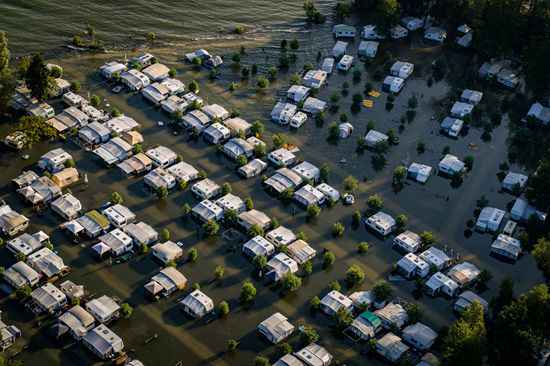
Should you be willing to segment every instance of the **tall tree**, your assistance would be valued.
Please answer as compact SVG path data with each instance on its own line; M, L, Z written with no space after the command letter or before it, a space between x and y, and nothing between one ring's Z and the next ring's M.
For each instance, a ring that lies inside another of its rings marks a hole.
M538 364L538 357L546 341L550 336L550 294L547 285L538 285L504 308L499 314L491 331L492 335L489 350L489 360L491 365L511 365L534 366Z
M481 304L475 302L465 310L460 318L453 323L443 341L443 352L444 364L450 366L462 366L466 365L473 366L482 366L485 353L486 343L486 330L484 318L484 310Z
M7 111L15 89L16 85L15 77L9 67L10 52L8 48L8 40L5 32L0 32L0 115L5 114Z
M9 66L10 52L8 48L8 41L7 36L5 32L0 32L0 72L6 70Z
M49 73L45 65L43 58L40 54L33 55L33 56L26 74L25 80L28 86L31 91L32 96L42 100L46 98L48 94L49 84Z
M531 176L528 182L526 193L528 199L538 208L545 212L547 212L550 208L550 190L548 187L548 182L550 182L550 153L547 153L545 157L541 161L537 169L536 173Z
M375 11L378 21L377 25L382 31L386 32L399 21L400 13L400 3L396 0L379 0L376 6Z

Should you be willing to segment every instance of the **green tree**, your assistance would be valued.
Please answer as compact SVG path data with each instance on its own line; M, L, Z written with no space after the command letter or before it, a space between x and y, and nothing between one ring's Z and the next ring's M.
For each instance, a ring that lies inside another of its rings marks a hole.
M251 197L247 197L244 202L245 202L245 207L246 205L247 210L250 210L254 209L254 203Z
M257 85L260 89L264 89L268 88L270 84L269 80L265 77L263 76L259 76L257 79Z
M243 284L241 289L240 298L241 303L248 303L254 300L256 296L257 292L257 291L254 285L250 281L246 280Z
M490 330L489 358L491 365L537 365L539 361L540 350L545 349L544 345L550 335L550 296L547 285L542 284L536 286L506 306L498 315Z
M374 297L377 302L383 302L387 301L392 297L393 291L392 287L386 282L384 281L379 281L374 285L372 290L373 292Z
M340 331L343 331L350 326L353 320L353 317L350 311L344 307L340 307L334 316L334 318L336 325L336 329Z
M260 235L258 236L263 236L264 234L264 230L259 225L255 224L251 226L248 233L249 233L249 235L254 237Z
M197 249L195 248L190 248L188 252L188 261L192 263L196 262L198 259L199 254Z
M281 282L283 290L289 292L294 292L298 290L301 286L302 284L302 279L294 274L292 273L288 273L282 278Z
M430 231L422 231L420 235L422 246L429 246L435 243L436 239L434 234Z
M285 355L290 354L293 352L293 348L292 347L289 343L285 342L284 342L277 345L277 348L280 354Z
M423 314L422 309L418 304L414 303L410 303L405 306L405 307L409 320L410 324L414 324L421 321L422 319Z
M367 200L367 204L370 209L374 211L378 211L383 208L383 203L384 205L383 198L378 194L374 194L370 196L369 196Z
M254 366L271 366L271 364L269 361L269 359L263 356L256 356L254 360Z
M214 276L216 280L221 280L223 277L225 273L225 269L224 266L220 265L218 265L217 267L216 265L214 272Z
M318 296L314 296L310 301L310 308L315 311L320 309L321 301Z
M225 182L222 186L222 194L225 195L229 193L232 193L232 188L230 184L231 183Z
M313 265L311 261L309 260L302 264L302 269L305 275L308 276L313 272Z
M13 72L7 67L0 71L0 116L6 113L8 109L15 91L16 85L16 81Z
M344 186L344 189L349 192L355 192L358 188L359 184L358 180L354 177L350 175L345 178L343 182Z
M45 65L44 60L41 54L33 54L29 67L25 76L25 80L28 86L31 91L32 96L40 100L43 100L47 98L50 86L49 73Z
M228 352L235 352L239 344L239 342L233 339L229 339L227 342L227 348Z
M393 183L397 185L398 185L402 184L407 175L407 171L406 167L402 166L397 166L399 167L396 167L393 173Z
M256 255L253 260L253 263L256 269L259 270L263 270L266 268L267 264L267 258L263 255Z
M360 242L358 245L358 252L361 254L365 254L367 253L369 249L369 245L368 242Z
M346 280L348 287L354 287L358 285L363 282L365 278L365 274L363 270L357 265L351 265L346 272Z
M284 134L278 133L272 135L272 140L275 148L279 148L286 144L287 142L286 136Z
M323 163L320 169L320 177L321 181L326 182L327 182L330 174L330 167L327 163Z
M265 127L263 123L261 121L257 120L252 124L251 129L251 131L254 135L259 136L260 136L264 133L265 129Z
M132 316L133 312L133 308L130 304L126 303L124 303L120 305L120 308L122 316L126 319L128 319Z
M219 316L224 317L228 315L230 311L230 307L227 301L221 301L218 305L217 309L218 311Z
M538 267L543 273L546 278L550 280L550 240L544 238L540 238L537 242L534 247L532 253L533 257L534 257Z
M405 214L401 214L396 217L396 225L398 230L400 231L404 229L407 224L408 220L408 218Z
M162 241L164 242L170 240L171 235L170 231L166 228L163 228L160 232L160 236Z
M117 192L112 192L111 195L110 201L114 204L121 204L125 201L124 200L121 194Z
M207 222L203 224L202 228L205 233L206 237L212 237L216 236L219 232L220 228L219 224L216 221L212 220L208 220Z
M0 31L0 72L2 72L8 69L9 65L10 57L10 52L8 46L8 41L6 33L2 31Z
M90 104L94 107L99 107L101 101L100 97L96 95L92 95L90 98Z
M400 14L400 3L396 0L382 0L378 1L374 11L376 15L374 16L377 21L377 26L384 32L388 32L391 27L398 23Z
M199 85L197 81L193 80L189 85L189 91L194 92L192 93L198 94L200 90L200 89Z
M339 237L343 236L345 229L345 228L344 224L340 222L337 222L333 224L332 231L332 235L335 237Z
M460 319L453 323L443 340L442 353L445 364L451 366L461 366L465 365L480 366L484 364L484 357L486 345L486 331L484 317L484 310L481 304L474 302L463 313Z
M290 43L290 48L293 50L297 50L299 47L299 42L295 37Z
M312 326L305 324L302 328L302 332L300 337L303 344L309 345L309 344L317 342L320 338L318 332Z
M166 187L162 186L163 187L159 187L156 191L157 198L160 200L163 200L167 198L168 194L168 190Z
M308 217L313 219L314 218L318 217L321 211L320 207L318 205L312 204L307 206L307 213Z
M530 175L527 185L526 196L536 207L546 212L550 209L550 189L548 189L548 182L550 182L550 153L547 153L537 167L537 174Z
M323 254L323 267L326 268L332 266L336 259L335 254L328 250Z

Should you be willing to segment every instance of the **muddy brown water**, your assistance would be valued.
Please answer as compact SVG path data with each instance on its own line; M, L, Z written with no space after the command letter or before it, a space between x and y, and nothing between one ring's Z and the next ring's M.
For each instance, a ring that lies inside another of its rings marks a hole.
M313 296L323 297L331 280L344 280L346 268L355 263L362 267L368 277L358 289L368 289L377 281L387 277L400 255L391 249L391 239L381 240L362 228L351 229L351 215L355 209L365 210L367 196L377 192L384 197L384 210L394 215L405 213L409 219L408 229L418 232L431 229L439 239L439 245L451 248L463 258L491 271L494 276L483 296L490 299L503 277L515 279L517 291L522 291L543 280L530 255L524 256L513 266L489 257L491 235L475 233L469 238L465 237L466 222L472 218L477 199L484 193L492 206L504 208L514 197L499 192L498 166L506 157L507 122L493 131L492 141L485 143L480 140L481 131L471 129L467 136L452 140L438 134L438 120L432 120L434 102L445 96L450 87L442 81L428 88L425 77L413 77L398 97L391 112L385 110L385 93L376 99L374 108L354 114L350 112L352 94L363 92L367 77L378 90L381 84L371 79L372 70L357 66L362 71L362 82L354 83L350 74L335 73L318 95L325 100L346 81L350 84L349 96L341 97L339 113L330 114L321 128L312 119L294 133L269 121L269 113L275 101L275 92L288 86L289 75L295 70L281 73L268 90L257 94L251 82L234 93L227 92L228 82L238 80L237 72L229 65L223 66L221 79L211 83L206 72L198 72L181 62L182 50L154 50L160 61L177 68L179 78L188 84L192 79L200 82L202 96L229 109L237 108L243 118L252 121L260 118L266 126L265 140L271 142L270 134L283 131L301 150L298 157L316 164L329 163L332 170L328 183L342 190L342 179L351 174L362 180L356 205L325 208L316 222L307 222L304 210L282 203L262 190L260 177L242 181L236 174L234 164L215 152L216 148L201 141L189 141L184 134L174 135L167 127L157 127L157 120L167 121L169 117L150 105L140 95L112 94L94 70L105 60L125 56L121 54L99 55L80 55L55 61L64 67L66 78L81 81L86 91L98 95L141 123L147 147L160 143L174 149L186 161L203 170L218 183L230 182L235 193L242 197L252 197L257 207L295 231L302 230L319 253L324 249L332 250L338 257L332 269L322 270L320 254L314 262L314 271L297 293L281 297L277 289L253 278L252 265L238 252L232 253L224 239L206 240L197 237L195 224L181 220L181 205L197 203L190 192L172 191L166 201L160 202L145 190L141 179L126 179L116 169L107 169L91 154L70 143L42 143L29 150L30 160L22 160L19 153L0 150L0 166L4 171L0 186L0 197L33 219L28 232L42 230L52 234L55 248L73 270L68 278L84 285L92 293L116 296L136 307L131 320L119 320L111 326L123 339L129 355L150 364L173 365L182 359L184 365L249 365L258 353L277 359L277 349L261 340L255 330L258 323L276 311L282 312L295 324L306 322L314 325L321 335L321 341L338 360L349 365L379 364L361 354L362 348L332 333L330 318L310 314L308 303ZM161 267L148 256L138 256L127 263L114 265L93 260L89 241L77 246L55 227L62 221L50 211L37 216L17 197L10 182L23 169L33 165L42 154L57 146L63 146L73 155L81 174L88 174L89 184L70 188L87 209L96 208L109 199L110 192L120 192L137 217L158 229L169 228L173 240L183 240L186 249L194 247L200 251L198 263L177 266L192 283L197 283L217 303L226 299L232 308L229 317L208 322L188 320L176 305L183 292L154 303L146 301L142 287ZM18 357L28 365L80 365L98 362L80 345L60 345L47 338L45 326L40 327L12 301L2 295L3 318L22 327L24 336L17 346L29 345ZM452 188L448 179L433 175L425 186L409 181L400 192L394 192L391 183L393 169L399 164L416 161L436 166L446 145L458 156L474 155L474 167L459 188ZM413 93L418 96L417 117L400 133L400 144L389 149L386 168L376 172L371 165L372 152L356 153L356 139L365 132L367 121L373 120L378 130L398 129L399 120L407 108L407 101ZM423 298L417 301L423 306L425 322L437 329L453 320L450 300ZM333 44L326 27L307 36L297 64L301 66L306 60L314 63L317 50L327 55ZM406 44L395 44L391 51L395 56L427 65L440 53L440 49L421 44L413 49ZM327 143L328 125L346 111L355 129L352 138L333 144ZM258 63L274 61L276 54L271 44L246 46L250 53L243 57L243 64ZM258 290L257 299L249 309L237 304L241 285L245 279L252 279ZM412 301L413 282L399 282L394 285L396 296ZM331 225L338 221L346 223L346 232L342 238L331 238ZM226 266L225 278L218 284L211 282L216 265ZM225 353L226 343L229 338L240 340L239 351L234 354ZM371 243L368 255L358 255L356 247L361 240ZM0 262L7 268L14 261L5 248ZM419 155L416 150L418 140L426 143L426 152ZM10 127L5 123L0 126L0 135L4 135ZM158 338L146 345L144 341L156 334ZM291 343L297 346L299 337L293 336ZM220 46L220 52L230 52ZM338 163L344 157L347 164Z

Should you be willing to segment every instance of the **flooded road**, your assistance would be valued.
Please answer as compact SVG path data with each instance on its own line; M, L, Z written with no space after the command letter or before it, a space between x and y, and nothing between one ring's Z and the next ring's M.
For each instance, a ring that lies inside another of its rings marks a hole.
M118 320L112 327L124 340L128 353L148 365L173 365L182 359L184 365L249 365L258 353L275 360L277 349L261 340L255 329L258 323L279 310L296 325L302 322L314 325L321 335L321 342L340 361L350 365L378 365L360 354L361 348L333 334L330 327L332 321L323 315L309 313L309 300L314 296L323 297L331 280L339 280L343 286L346 268L357 263L368 276L360 288L369 290L376 281L387 277L400 255L391 249L391 239L382 241L362 228L351 229L351 217L354 210L365 211L367 196L377 193L384 197L384 210L394 216L403 213L409 217L408 228L416 232L431 230L436 234L439 246L451 248L462 257L491 272L494 277L483 296L489 300L502 278L511 277L516 281L516 291L523 291L543 279L530 256L523 257L513 266L489 257L491 235L477 233L465 238L466 221L473 218L476 201L483 193L493 207L504 208L514 197L499 192L498 167L506 158L507 123L494 130L491 143L483 143L480 138L481 131L471 129L467 136L454 140L439 135L434 107L451 89L443 80L428 88L425 77L413 76L396 100L394 110L385 110L386 94L376 98L372 109L362 109L357 115L350 112L352 95L363 92L367 80L379 91L381 83L373 80L373 70L360 64L355 67L363 72L361 82L353 83L352 73L331 75L328 87L321 90L319 97L327 101L333 92L341 93L343 81L349 82L349 94L340 98L338 114L328 113L323 127L310 120L299 130L291 132L268 121L277 90L287 88L290 75L308 61L314 63L317 51L327 55L333 44L328 24L315 32L304 33L296 65L282 73L267 91L257 93L251 80L234 93L228 91L229 82L241 80L227 57L220 80L209 82L207 73L196 71L181 62L181 54L188 49L161 49L152 51L160 61L178 70L178 77L186 83L196 79L201 84L201 96L211 103L219 103L229 110L238 109L242 117L251 122L258 119L266 125L265 141L270 142L272 133L284 132L301 150L298 157L318 165L329 162L331 169L329 184L343 190L342 179L351 174L361 180L358 198L354 206L339 205L324 209L317 221L307 222L304 210L283 204L262 190L260 177L242 181L236 174L235 165L202 141L189 141L184 134L174 135L167 127L158 127L157 121L170 118L146 102L140 95L112 94L94 70L106 60L125 55L83 55L53 61L63 65L67 79L80 81L87 92L98 95L140 123L145 140L144 147L161 144L171 148L218 183L229 182L239 197L252 197L256 207L295 231L305 232L311 245L320 253L325 249L333 251L338 259L328 271L321 268L321 254L314 262L314 271L296 294L280 297L279 291L252 278L253 267L240 253L229 250L231 245L222 239L202 240L197 236L196 225L180 218L183 203L196 204L190 191L172 191L166 201L160 202L145 190L142 179L126 179L115 169L106 169L95 157L72 144L40 144L29 151L30 159L24 162L17 154L1 149L0 166L6 173L0 183L0 198L33 219L28 232L42 230L53 234L53 244L73 271L68 278L84 285L92 293L114 295L136 307L132 320ZM71 188L86 210L96 208L109 199L110 192L122 193L126 204L137 216L157 229L169 228L173 240L183 240L186 249L193 247L200 251L197 263L178 266L192 284L196 283L217 303L226 299L232 308L229 317L208 323L188 320L176 305L179 294L152 304L145 300L143 286L161 267L148 256L139 256L124 264L111 265L93 260L89 242L73 245L56 227L62 221L49 211L37 216L16 195L9 181L23 169L35 163L40 155L58 145L72 153L81 174L88 174L89 184ZM78 344L63 349L45 337L46 330L36 328L29 315L17 310L15 302L2 298L2 306L23 332L30 348L17 357L28 365L43 364L67 365L94 364L95 360ZM394 192L391 183L393 170L398 164L416 161L436 167L446 146L459 157L475 156L474 167L459 188L452 188L448 179L433 175L425 186L408 181L400 192ZM387 165L381 170L375 170L371 165L372 152L356 153L356 139L366 132L367 121L374 121L377 130L398 129L400 119L407 110L407 101L414 93L418 98L417 115L413 122L405 124L399 145L391 147L386 155ZM424 313L424 322L438 329L453 320L450 300L424 298L420 300ZM242 65L259 64L262 71L276 62L278 41L266 44L248 46ZM427 65L441 52L438 48L412 48L398 43L389 50L396 58ZM328 126L346 112L355 128L352 138L333 144L327 142ZM241 285L245 279L252 279L258 290L257 299L249 309L238 304ZM412 301L414 282L398 282L395 287L395 296ZM343 238L333 239L330 226L338 220L346 224ZM231 338L241 342L236 354L225 353L226 341ZM213 282L216 265L225 266L226 275L220 283ZM356 245L363 240L371 244L367 255L358 255ZM7 267L14 260L3 248L2 265ZM418 155L416 147L419 140L426 144L426 152ZM10 126L3 124L0 128L0 136L4 136ZM289 342L298 348L299 340L296 334ZM146 345L145 340L157 334L158 338ZM219 51L230 54L221 44ZM347 164L338 163L344 157Z

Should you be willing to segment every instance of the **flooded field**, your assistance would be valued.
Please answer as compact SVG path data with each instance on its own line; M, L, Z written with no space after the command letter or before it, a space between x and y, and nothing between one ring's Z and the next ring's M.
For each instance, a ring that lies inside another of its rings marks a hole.
M228 91L229 82L241 80L227 57L220 80L210 81L207 73L196 71L181 61L184 48L152 50L160 61L178 70L178 77L186 83L196 79L201 84L201 96L211 103L221 104L229 110L239 109L241 117L249 121L260 120L266 125L264 140L270 143L272 133L284 132L301 150L298 156L319 166L326 162L331 166L330 184L343 191L342 180L351 174L361 180L357 202L352 206L337 205L323 210L319 219L307 223L305 210L280 202L262 189L260 177L242 181L237 175L234 164L201 140L190 142L185 134L174 135L168 127L158 127L157 121L167 121L169 117L148 103L138 94L113 94L95 71L106 59L123 58L124 54L84 55L52 60L64 67L67 80L80 80L87 93L97 95L139 122L145 139L144 147L161 144L171 148L218 183L230 182L236 195L253 198L256 207L295 231L305 232L311 245L320 253L324 248L333 251L338 259L329 270L322 269L320 254L314 262L314 270L297 293L281 297L279 291L253 278L253 265L221 238L206 240L198 238L196 224L181 219L182 205L197 203L189 191L173 190L165 201L159 201L145 189L141 178L127 179L115 168L109 170L91 154L71 143L41 144L28 151L30 160L22 160L20 155L0 148L0 167L4 172L0 185L0 198L32 219L28 232L43 230L52 235L55 248L73 270L67 278L84 285L91 293L116 296L136 307L131 320L118 320L111 328L123 338L128 353L146 364L173 365L182 360L184 365L249 365L258 353L275 359L278 350L259 338L255 330L257 324L276 311L283 312L294 325L303 322L314 325L321 335L321 342L340 361L350 365L378 365L361 354L362 348L332 333L330 319L321 314L311 315L308 301L314 296L323 297L331 280L344 280L346 268L357 263L368 276L360 288L368 289L378 280L386 278L401 255L391 249L391 239L383 241L366 231L364 227L352 229L351 218L354 209L365 211L367 196L377 193L384 197L384 211L394 215L405 213L409 219L408 228L416 232L431 230L437 235L438 244L494 274L483 297L491 298L503 277L514 278L518 293L543 280L531 256L526 256L513 265L503 263L489 256L491 235L475 233L469 238L465 237L466 222L473 217L476 201L483 193L494 207L505 208L514 196L499 192L498 167L506 158L507 122L493 130L492 140L486 144L480 139L481 131L472 128L467 136L452 140L438 134L438 119L432 119L438 104L451 88L444 80L428 87L423 71L414 76L396 99L394 110L385 110L386 93L375 100L374 107L354 114L350 110L353 95L364 91L367 80L379 91L381 82L373 81L371 69L358 62L356 67L362 71L362 80L355 84L351 74L334 73L318 96L327 102L333 92L341 93L343 81L349 82L349 94L340 98L338 114L329 113L322 127L310 120L299 130L292 132L269 121L269 114L276 100L277 91L288 87L290 74L307 62L315 63L317 51L327 55L333 44L328 24L320 29L302 34L297 64L287 72L282 72L268 90L256 93L254 78L233 93ZM229 317L208 323L188 320L176 305L179 294L152 304L145 299L143 286L161 267L148 256L137 256L127 263L112 265L92 259L91 242L74 244L56 227L62 221L50 211L35 215L14 192L10 180L38 160L39 156L59 145L71 153L81 174L87 174L90 182L71 189L87 209L96 208L108 200L111 192L118 191L125 199L125 204L137 214L137 218L150 224L156 229L169 228L173 240L183 240L186 250L193 247L199 250L198 262L178 265L191 284L196 283L217 303L226 299L232 308ZM1 306L13 321L22 328L28 348L17 357L29 365L61 365L94 364L95 360L79 345L57 345L46 336L46 326L39 327L28 314L18 309L16 303L2 295ZM400 192L395 192L391 184L393 170L398 164L416 161L437 167L445 145L460 158L472 154L475 158L473 169L458 188L451 187L450 180L434 175L425 186L408 181ZM407 101L414 93L419 99L415 121L405 124L399 144L388 149L386 167L376 171L371 164L372 152L356 153L356 139L365 133L368 121L374 121L377 130L398 129L400 119L407 110ZM452 321L451 302L440 298L412 299L413 282L399 282L394 285L396 297L422 303L425 323L438 329ZM440 49L420 43L412 47L406 44L395 44L390 51L397 58L427 66L441 53ZM278 40L263 44L246 44L247 55L243 56L242 65L258 64L263 71L278 59ZM352 138L334 144L327 141L328 126L346 112L355 128ZM245 279L252 279L258 290L256 301L247 309L237 303L241 286ZM344 222L347 230L342 238L334 239L331 235L332 223ZM226 341L232 337L241 343L235 355L226 353ZM226 274L220 283L213 282L216 265L225 266ZM357 244L362 241L371 243L367 255L357 254ZM0 262L6 267L13 261L5 248ZM220 43L213 45L214 50L227 54L233 52ZM416 148L419 141L425 142L426 151L419 155ZM0 126L0 136L4 136L10 127L6 122ZM296 334L290 343L299 344ZM159 337L146 345L147 339Z

